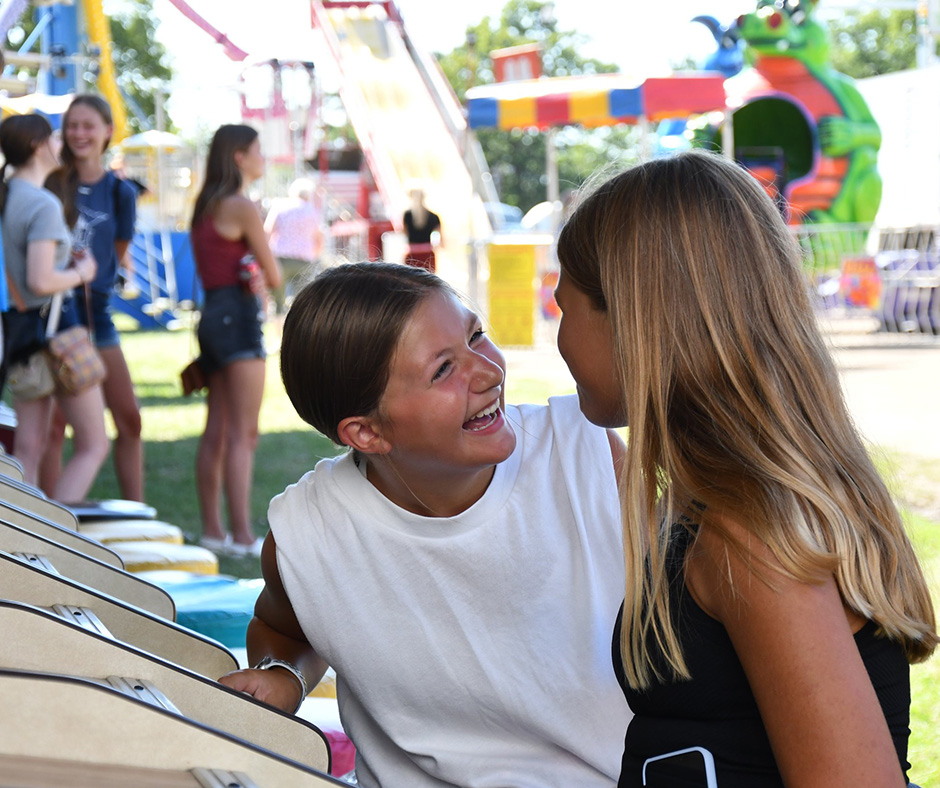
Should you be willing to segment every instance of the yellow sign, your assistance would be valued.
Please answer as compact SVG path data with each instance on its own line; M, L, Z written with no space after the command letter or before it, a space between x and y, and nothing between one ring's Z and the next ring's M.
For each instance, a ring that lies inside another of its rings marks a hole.
M536 297L536 249L534 244L508 244L498 243L489 245L489 319L494 339L498 345L524 345L529 346L534 345Z

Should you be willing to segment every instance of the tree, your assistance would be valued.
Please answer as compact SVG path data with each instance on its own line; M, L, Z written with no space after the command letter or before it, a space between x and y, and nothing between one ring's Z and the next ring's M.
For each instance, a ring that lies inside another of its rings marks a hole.
M145 118L143 122L132 112L128 112L128 123L135 132L155 125L155 89L169 82L173 75L164 45L158 42L155 36L156 20L153 8L153 0L128 0L118 13L112 14L110 21L110 28L113 44L112 56L117 74L117 81L123 93L138 106ZM172 120L167 115L165 125L168 130L173 130Z
M168 82L172 77L172 70L166 61L167 53L164 46L155 40L155 18L152 0L124 0L120 10L109 19L113 44L112 53L118 84L125 95L139 108L143 121L137 118L134 110L128 112L128 123L133 133L153 126L155 119L155 85ZM18 22L8 33L6 47L16 49L35 27L36 23L31 5ZM86 70L81 76L85 90L93 90L97 79L96 70ZM166 127L172 130L172 122L167 116Z
M832 40L832 52L831 63L836 70L857 79L916 67L917 23L914 10L874 10L865 13L846 12L829 23Z
M466 30L466 42L449 53L438 56L439 64L462 102L469 87L494 82L494 76L490 52L497 49L529 43L540 43L544 73L549 77L616 72L616 65L580 56L579 49L588 41L585 36L572 31L559 30L551 10L552 4L543 0L509 0L497 20L488 16ZM502 200L525 210L546 199L545 157L546 149L545 137L536 129L506 131L491 129L479 129L477 135ZM634 128L617 127L586 131L571 127L558 134L558 156L559 178L562 191L576 187L597 168L617 160L632 160L638 134Z

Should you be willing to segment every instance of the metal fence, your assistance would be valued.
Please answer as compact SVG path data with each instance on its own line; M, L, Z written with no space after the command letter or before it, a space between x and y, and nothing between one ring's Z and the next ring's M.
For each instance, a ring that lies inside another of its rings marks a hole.
M940 335L940 228L919 226L913 227L876 228L870 225L807 225L792 228L801 251L809 285L818 308L824 312L877 317L883 331Z

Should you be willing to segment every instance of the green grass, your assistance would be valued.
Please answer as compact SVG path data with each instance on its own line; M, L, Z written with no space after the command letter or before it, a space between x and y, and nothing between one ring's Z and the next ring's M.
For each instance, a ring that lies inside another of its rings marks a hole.
M192 356L190 332L142 331L124 331L122 345L129 364L141 407L145 453L145 498L158 509L158 518L180 526L189 542L198 539L201 529L194 474L196 448L205 423L206 407L203 395L182 396L178 374ZM257 453L251 503L251 520L255 532L262 537L267 531L266 508L271 498L296 481L322 457L334 454L336 449L297 416L281 384L276 350L278 334L269 327L266 386L260 419L261 436ZM106 462L90 494L92 498L120 497L113 464ZM220 571L238 576L257 577L261 573L257 559L220 557Z
M911 676L912 705L911 710L911 735L908 758L912 765L910 776L911 781L923 787L940 785L940 656L936 654L925 663L913 666ZM936 607L940 609L940 524L929 521L917 515L911 515L908 520L910 534L931 588Z
M191 542L198 538L200 525L194 478L195 451L205 418L205 401L201 396L182 397L179 384L179 372L191 357L189 332L125 331L122 340L140 400L144 428L147 501L156 506L161 519L179 525ZM266 510L269 500L315 465L319 458L334 455L337 449L298 418L281 385L276 350L278 333L269 326L267 381L260 422L261 436L256 457L251 516L254 529L259 536L267 532ZM918 459L886 451L880 465L906 510L911 536L924 567L935 599L940 607L940 466ZM913 666L910 755L912 781L922 786L940 785L940 657L936 656L925 664ZM508 379L508 401L544 402L548 395L573 392L571 380L546 377L529 363L522 372ZM220 571L242 577L259 577L260 569L257 559L221 557ZM90 495L96 498L120 497L110 461L103 469Z

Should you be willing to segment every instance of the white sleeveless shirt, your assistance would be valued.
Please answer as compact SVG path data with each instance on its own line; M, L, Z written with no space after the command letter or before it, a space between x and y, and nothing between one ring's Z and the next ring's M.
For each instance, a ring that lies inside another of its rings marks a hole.
M497 467L486 493L471 508L452 518L426 518L396 507L365 479L350 455L324 460L270 503L269 521L276 540L278 569L298 620L312 647L336 670L338 702L343 726L357 748L357 775L361 786L395 788L438 788L455 785L500 788L583 788L616 786L629 712L611 665L611 631L625 591L619 504L606 431L586 422L574 397L561 397L544 406L509 407L506 412L518 438L514 453Z

